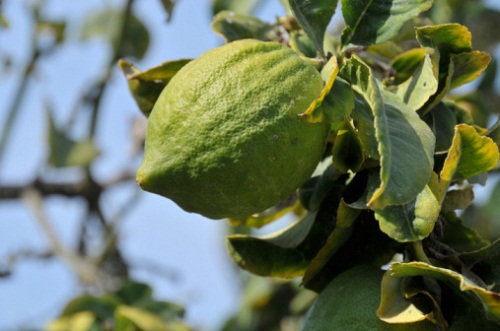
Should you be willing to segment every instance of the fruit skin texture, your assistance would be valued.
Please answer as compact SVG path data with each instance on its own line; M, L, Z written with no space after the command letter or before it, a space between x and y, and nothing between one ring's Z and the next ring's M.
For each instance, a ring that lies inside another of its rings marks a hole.
M150 115L147 129L144 159L137 173L137 181L143 189L170 198L186 211L198 213L213 219L229 217L239 218L263 211L283 201L309 178L323 154L329 129L327 124L312 124L299 116L321 92L323 82L317 70L290 49L278 43L248 39L233 42L211 50L184 66L172 79L159 97Z

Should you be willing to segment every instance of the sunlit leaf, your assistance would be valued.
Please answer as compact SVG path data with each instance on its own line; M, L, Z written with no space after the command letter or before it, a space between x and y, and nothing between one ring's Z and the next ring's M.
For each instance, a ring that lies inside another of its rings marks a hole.
M500 324L500 293L493 292L477 285L463 275L452 270L433 266L423 262L411 262L407 263L396 263L392 264L389 270L393 276L399 277L418 276L429 276L446 283L453 288L469 295L470 299L480 303L488 319Z
M184 59L172 61L168 61L142 72L131 63L123 59L122 59L117 63L120 69L127 79L129 89L139 108L144 115L148 117L155 103L161 93L170 80L183 66L187 64L190 60Z
M161 331L171 331L167 326L160 318L153 314L141 309L129 306L124 305L120 305L115 312L115 325L114 329L117 331L124 331L131 330L146 331L150 330Z
M390 237L400 242L407 242L421 240L429 236L433 229L439 215L440 209L440 202L427 185L422 192L417 196L415 200L405 205L388 206L382 210L375 209L375 218L379 221L380 229Z
M462 25L454 23L444 24L416 28L416 35L417 39L422 46L439 50L440 62L440 66L446 66L446 62L450 61L451 54L458 54L464 52L468 52L472 51L472 44L471 39L472 37L468 29ZM444 71L440 67L440 72Z
M465 52L457 54L452 54L451 59L454 64L454 70L451 83L451 88L455 88L462 85L470 82L476 79L486 68L491 61L491 56L487 53L476 51L471 52Z
M430 129L413 110L404 105L394 94L386 92L383 97L369 67L354 55L342 69L340 75L351 83L353 89L363 97L371 110L371 114L365 112L365 125L370 127L369 118L371 116L380 159L381 168L380 175L380 185L370 198L368 204L371 208L382 209L389 205L405 204L411 201L422 191L429 180L432 170L435 139ZM366 138L360 137L363 143ZM407 176L409 172L413 176Z
M321 74L325 84L319 96L313 101L305 112L299 115L307 119L310 123L325 122L333 122L340 117L335 113L341 108L322 107L322 104L328 99L334 85L334 83L339 71L338 63L336 58L332 57L323 68ZM343 121L343 116L346 111L341 110L341 118Z
M414 286L412 278L395 277L390 272L386 272L382 280L381 287L381 298L380 305L377 311L377 315L382 321L393 324L409 323L413 323L426 320L435 320L434 313L429 305L417 305L415 299ZM434 303L434 306L439 306L433 297L429 294L427 298Z
M437 92L438 86L438 76L434 69L434 66L430 54L426 54L420 64L416 71L408 80L397 86L395 92L403 101L408 106L415 111L422 107L429 99L433 95Z
M442 180L449 183L455 178L469 178L483 172L491 169L497 165L499 157L499 152L498 147L491 138L479 135L472 126L464 124L460 124L456 126L452 145L450 149L440 176Z
M275 27L255 17L250 15L226 11L220 11L214 18L211 24L212 30L224 38L226 42L249 38L267 41L275 39Z
M96 320L96 316L91 312L87 311L83 311L67 316L61 317L49 323L46 328L47 331L60 331L64 330L79 331L87 331L92 330L92 327Z
M420 27L416 29L416 36L418 41L422 46L433 50L433 61L439 73L439 83L437 91L420 111L423 115L439 103L443 99L450 89L455 68L455 62L451 59L453 54L458 54L472 51L471 35L469 31L466 27L459 24L441 24L439 25Z
M349 44L366 45L385 42L396 36L403 24L407 21L417 16L422 12L428 10L432 4L432 0L410 0L372 1L360 0L356 1L342 0L342 12L347 26L342 33L341 39L344 46Z
M324 55L323 43L326 30L336 10L338 0L289 0L290 5L296 18L303 29L316 46L316 48L320 55Z
M413 48L399 55L392 59L390 65L395 71L394 84L398 85L411 78L412 75L414 74L425 59L427 53L424 48Z
M107 9L105 10L91 13L85 20L82 31L81 36L85 40L95 37L101 37L109 41L113 48L122 57L130 56L140 60L143 57L149 46L149 33L146 27L138 18L133 15L124 23L125 18L123 12L119 10ZM123 36L122 35L124 26L126 29Z

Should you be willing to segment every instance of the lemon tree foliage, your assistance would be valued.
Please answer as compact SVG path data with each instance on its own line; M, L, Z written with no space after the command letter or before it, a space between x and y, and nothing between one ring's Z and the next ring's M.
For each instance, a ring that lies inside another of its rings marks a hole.
M131 92L148 121L144 158L136 177L142 188L171 199L184 209L215 219L228 218L236 233L227 236L228 253L241 268L259 276L286 279L300 279L301 286L318 294L302 323L302 330L464 330L479 326L486 331L500 328L500 290L498 232L484 237L484 231L474 228L470 214L475 212L474 189L498 171L500 134L489 102L495 93L490 54L473 48L473 37L468 27L458 23L465 14L455 1L433 1L341 0L340 10L346 24L340 33L331 33L329 27L339 4L336 0L282 0L287 16L266 23L253 15L260 1L215 1L212 28L226 43L192 60L171 61L142 72L125 59L119 65L128 81ZM296 221L273 235L254 237L251 229L264 226L288 214ZM227 330L257 330L262 320L240 318L228 321ZM144 312L122 306L114 312L119 323L131 323ZM477 90L471 94L455 93L454 89L481 77ZM480 15L499 16L493 9L484 10L472 1L463 1L465 8L475 8ZM79 323L90 323L92 316L78 314ZM489 203L489 215L495 215L499 205ZM140 323L155 323L154 319L144 316ZM249 307L244 316L256 316ZM442 16L456 10L457 16Z

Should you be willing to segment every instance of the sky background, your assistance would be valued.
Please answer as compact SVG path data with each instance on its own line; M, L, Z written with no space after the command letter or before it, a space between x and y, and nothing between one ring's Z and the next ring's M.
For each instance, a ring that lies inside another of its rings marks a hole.
M224 319L238 308L239 283L235 273L235 268L226 252L224 244L225 222L206 220L200 216L185 213L169 200L144 192L138 205L123 219L119 233L125 259L138 268L132 268L133 277L151 284L158 299L175 301L187 307L187 322L204 330L216 329ZM96 80L108 61L109 50L103 41L96 39L85 42L79 41L79 33L86 15L105 6L122 6L124 1L88 0L84 1L50 0L46 2L46 16L52 18L64 18L68 20L67 42L53 54L40 61L35 81L31 81L0 169L0 181L4 184L26 183L39 173L47 154L46 139L47 117L44 102L49 101L58 123L64 123L82 91ZM16 264L12 276L0 280L0 331L7 331L33 327L38 328L56 315L65 304L79 292L78 283L71 271L58 259L45 260L25 260ZM142 71L167 60L193 58L222 43L222 39L210 31L211 13L209 0L178 0L171 23L165 24L166 15L158 0L135 1L134 12L151 31L150 47L144 59L135 63ZM106 179L125 167L136 168L139 164L130 163L130 129L133 119L141 115L129 93L125 80L119 71L115 70L111 87L105 97L97 134L97 143L102 152L93 169L97 179ZM12 70L0 66L0 125L2 125L20 79L19 74L28 61L31 22L26 6L31 1L17 0L5 0L2 9L10 24L9 30L0 29L0 58L11 57ZM21 201L0 203L0 262L14 252L22 250L46 251L49 247L34 217ZM45 200L44 209L51 223L66 246L74 247L85 206L79 200L60 197L51 197ZM113 216L137 189L133 185L123 185L103 198L106 215ZM274 20L274 16L283 14L279 0L267 2L257 13L262 19ZM179 277L177 281L146 271L146 264L162 266L168 271L174 271ZM43 169L44 176L54 179L72 175Z

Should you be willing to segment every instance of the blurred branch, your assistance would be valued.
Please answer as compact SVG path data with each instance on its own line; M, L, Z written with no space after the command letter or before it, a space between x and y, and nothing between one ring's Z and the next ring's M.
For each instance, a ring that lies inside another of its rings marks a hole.
M0 265L0 278L10 276L12 272L13 266L22 259L48 259L53 257L54 255L52 251L39 252L32 250L28 249L24 249L16 252L13 254L7 256L3 265Z
M92 106L92 111L89 132L89 136L93 137L95 134L97 126L97 121L102 98L107 88L110 79L117 62L121 55L122 46L126 37L126 33L131 16L132 11L132 7L134 0L127 0L123 13L123 20L119 35L119 42L117 46L114 50L106 69L103 79L99 82L97 84L91 92L91 96L93 93L93 98L88 99Z
M82 198L94 197L103 191L117 184L128 182L134 180L135 176L134 174L128 172L124 172L108 181L102 183L98 183L94 181L90 181L86 178L76 182L70 183L57 183L45 181L39 178L30 183L18 185L0 185L0 200L13 200L22 198L24 192L28 190L36 190L41 196L60 195L68 197L84 197Z
M5 148L10 136L12 130L14 126L15 120L18 115L21 104L28 89L27 89L29 81L31 75L34 70L35 65L41 53L36 47L32 52L31 57L25 69L11 105L8 110L6 120L0 134L0 166L1 166L3 157L5 152ZM35 43L35 40L32 42Z
M33 213L50 245L53 252L57 256L63 261L75 272L82 283L87 284L93 284L102 282L103 276L94 263L88 259L83 258L64 246L60 241L58 236L54 230L47 217L43 208L43 200L41 195L35 191L25 191L23 194L23 199ZM106 288L106 284L102 283L100 285L104 288Z

